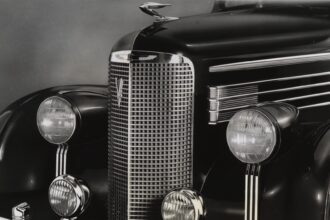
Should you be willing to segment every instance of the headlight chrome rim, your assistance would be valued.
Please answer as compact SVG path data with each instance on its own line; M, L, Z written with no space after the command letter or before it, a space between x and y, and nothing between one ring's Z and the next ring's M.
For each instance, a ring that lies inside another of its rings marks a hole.
M38 130L42 137L49 143L58 145L67 143L74 135L76 131L78 125L79 112L76 108L68 99L58 95L54 96L52 96L45 99L39 106L37 112L37 118L36 116ZM43 130L40 124L40 115L41 111L44 106L43 105L47 102L51 101L52 100L56 100L61 102L67 106L71 111L72 115L74 115L74 121L73 126L70 133L66 138L61 141L55 141L48 137L47 136Z
M89 202L90 198L90 191L88 187L81 181L69 175L62 175L54 179L49 188L48 193L49 202L52 209L56 214L62 217L67 218L77 217L78 216L84 212ZM64 182L70 185L74 191L76 204L74 210L67 214L62 213L52 205L51 199L54 199L52 195L51 194L54 186L57 187L54 185L59 183L57 182Z
M178 190L174 190L167 194L163 200L162 205L162 218L165 219L167 218L164 215L164 206L166 205L165 203L167 202L166 199L176 194L180 194L190 200L192 207L193 205L194 211L194 220L198 220L202 217L206 215L206 211L204 201L201 195L197 192L193 190L187 189L176 189Z
M251 161L244 160L236 155L236 153L232 148L229 141L228 140L228 133L229 123L227 129L226 134L227 143L232 154L239 160L244 163L249 164L260 164L267 163L267 161L271 160L276 154L281 143L281 134L280 129L278 123L272 114L261 108L257 107L253 107L251 108L245 109L238 112L234 114L234 116L230 119L229 124L233 118L237 115L243 113L241 112L249 111L253 111L265 118L271 126L270 125L275 141L271 148L272 149L269 153L267 157L262 159L251 162Z

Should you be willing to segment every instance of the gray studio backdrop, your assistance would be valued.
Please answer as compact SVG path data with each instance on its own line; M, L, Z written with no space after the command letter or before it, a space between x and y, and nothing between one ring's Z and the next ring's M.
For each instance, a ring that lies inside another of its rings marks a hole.
M0 111L13 101L29 93L52 86L75 84L106 84L107 78L108 57L112 45L123 35L134 30L138 30L151 23L153 19L139 11L138 6L145 1L137 0L0 0ZM212 7L213 0L153 0L159 2L167 2L174 5L170 8L161 10L163 14L175 16L184 16L209 12Z

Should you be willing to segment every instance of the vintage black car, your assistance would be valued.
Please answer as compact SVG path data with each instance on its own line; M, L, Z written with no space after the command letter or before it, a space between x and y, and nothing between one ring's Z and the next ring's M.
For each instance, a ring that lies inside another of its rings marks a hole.
M81 85L50 88L27 96L17 101L4 110L0 116L0 216L9 219L27 219L40 220L50 219L167 220L243 220L330 220L330 8L330 3L326 1L250 1L216 1L212 13L182 18L164 16L157 10L169 5L149 2L139 7L142 11L154 17L154 23L146 28L123 37L112 49L109 62L109 80L107 85Z

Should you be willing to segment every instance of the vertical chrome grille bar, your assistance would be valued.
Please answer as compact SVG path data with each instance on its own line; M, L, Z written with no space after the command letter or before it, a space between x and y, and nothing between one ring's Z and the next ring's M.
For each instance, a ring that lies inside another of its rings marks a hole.
M162 198L172 189L190 187L192 186L193 142L193 110L194 88L194 70L192 62L183 56L160 53L135 51L120 51L112 54L111 58L109 80L109 110L109 173L110 191L109 195L110 207L110 219L129 220L160 219L160 207ZM120 89L120 79L124 79Z

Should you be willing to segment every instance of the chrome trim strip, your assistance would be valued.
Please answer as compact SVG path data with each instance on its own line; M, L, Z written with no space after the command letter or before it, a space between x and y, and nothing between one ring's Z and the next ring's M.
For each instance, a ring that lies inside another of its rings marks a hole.
M330 92L325 92L321 93L317 93L303 96L300 96L289 98L278 100L274 101L276 102L279 102L294 101L303 99L316 97L330 95Z
M66 174L67 172L67 159L68 149L68 145L66 144L64 144L64 148L63 161L62 175Z
M131 191L132 185L131 180L132 174L131 170L132 164L132 160L131 155L132 155L131 151L132 146L131 139L132 135L131 128L132 119L131 121L132 111L132 66L131 62L129 62L128 79L128 111L127 118L128 116L127 123L127 127L128 125L127 132L128 133L127 140L127 219L130 220L131 218L131 210L130 212L131 206L131 197L132 199Z
M301 106L296 107L300 110L313 108L318 107L322 107L329 106L330 104L330 102L323 102L321 103L313 104L309 105ZM223 123L228 122L231 120L229 119L227 120L222 120L214 122L213 121L208 123L210 124L208 125L215 125L219 123ZM276 102L280 102L278 101L273 101ZM209 112L212 113L216 113L214 112ZM248 105L247 107L249 107Z
M258 220L259 216L259 179L260 171L261 167L259 165L257 168L256 166L255 181L255 205L254 216L254 220Z
M273 82L278 82L294 80L299 79L311 78L330 75L330 72L320 72L322 73L308 74L295 76L289 77L276 78L272 79L256 81L249 82L243 83L232 84L219 86L213 87L212 88L218 89L234 87L245 86L260 84L264 83Z
M324 53L310 54L305 55L291 56L275 58L265 59L256 60L240 62L237 62L225 64L212 66L209 68L209 72L214 73L229 71L247 70L252 69L274 67L282 66L299 64L304 63L309 63L313 62L330 60L330 55L329 51Z
M58 170L60 170L59 165L60 167L60 161L59 157L60 158L61 151L62 149L60 145L57 149L56 156L56 168L55 175L56 177L59 176L60 171Z
M322 107L330 105L330 102L324 102L320 103L314 104L303 106L298 107L299 110L312 108L317 107Z
M315 97L324 96L330 95L330 92L325 92L321 93L317 93L308 95L300 96L289 98L277 100L272 101L274 102L281 102L294 101L304 99L311 98ZM240 106L229 108L225 108L218 111L208 111L213 114L216 112L222 112L236 110L242 109L250 107L250 105L243 105L245 106Z
M328 181L328 188L326 198L325 207L324 220L326 220L330 219L330 178Z
M250 194L249 198L250 196L249 212L249 220L252 220L253 218L254 202L254 164L251 168L250 175Z
M225 97L217 99L218 100L223 100L239 98L252 96L255 95L261 95L274 93L278 93L290 91L304 89L318 87L330 85L330 82L325 82L321 83L318 83L306 85L301 86L297 86L293 87L280 89L272 90L265 91L252 93L247 94L243 94L239 95Z
M249 187L249 172L250 168L248 167L251 165L248 165L246 170L245 179L245 203L244 216L244 220L248 220L248 207L249 201L248 202L249 191L248 193Z
M133 51L127 50L125 51L117 51L112 53L111 56L110 61L112 62L125 63L158 63L175 64L179 64L188 63L193 66L191 60L179 54L162 53L151 51Z
M59 145L57 149L56 156L56 171L55 176L58 177L58 176L66 174L67 170L67 161L68 145L66 144L62 144L64 145Z

